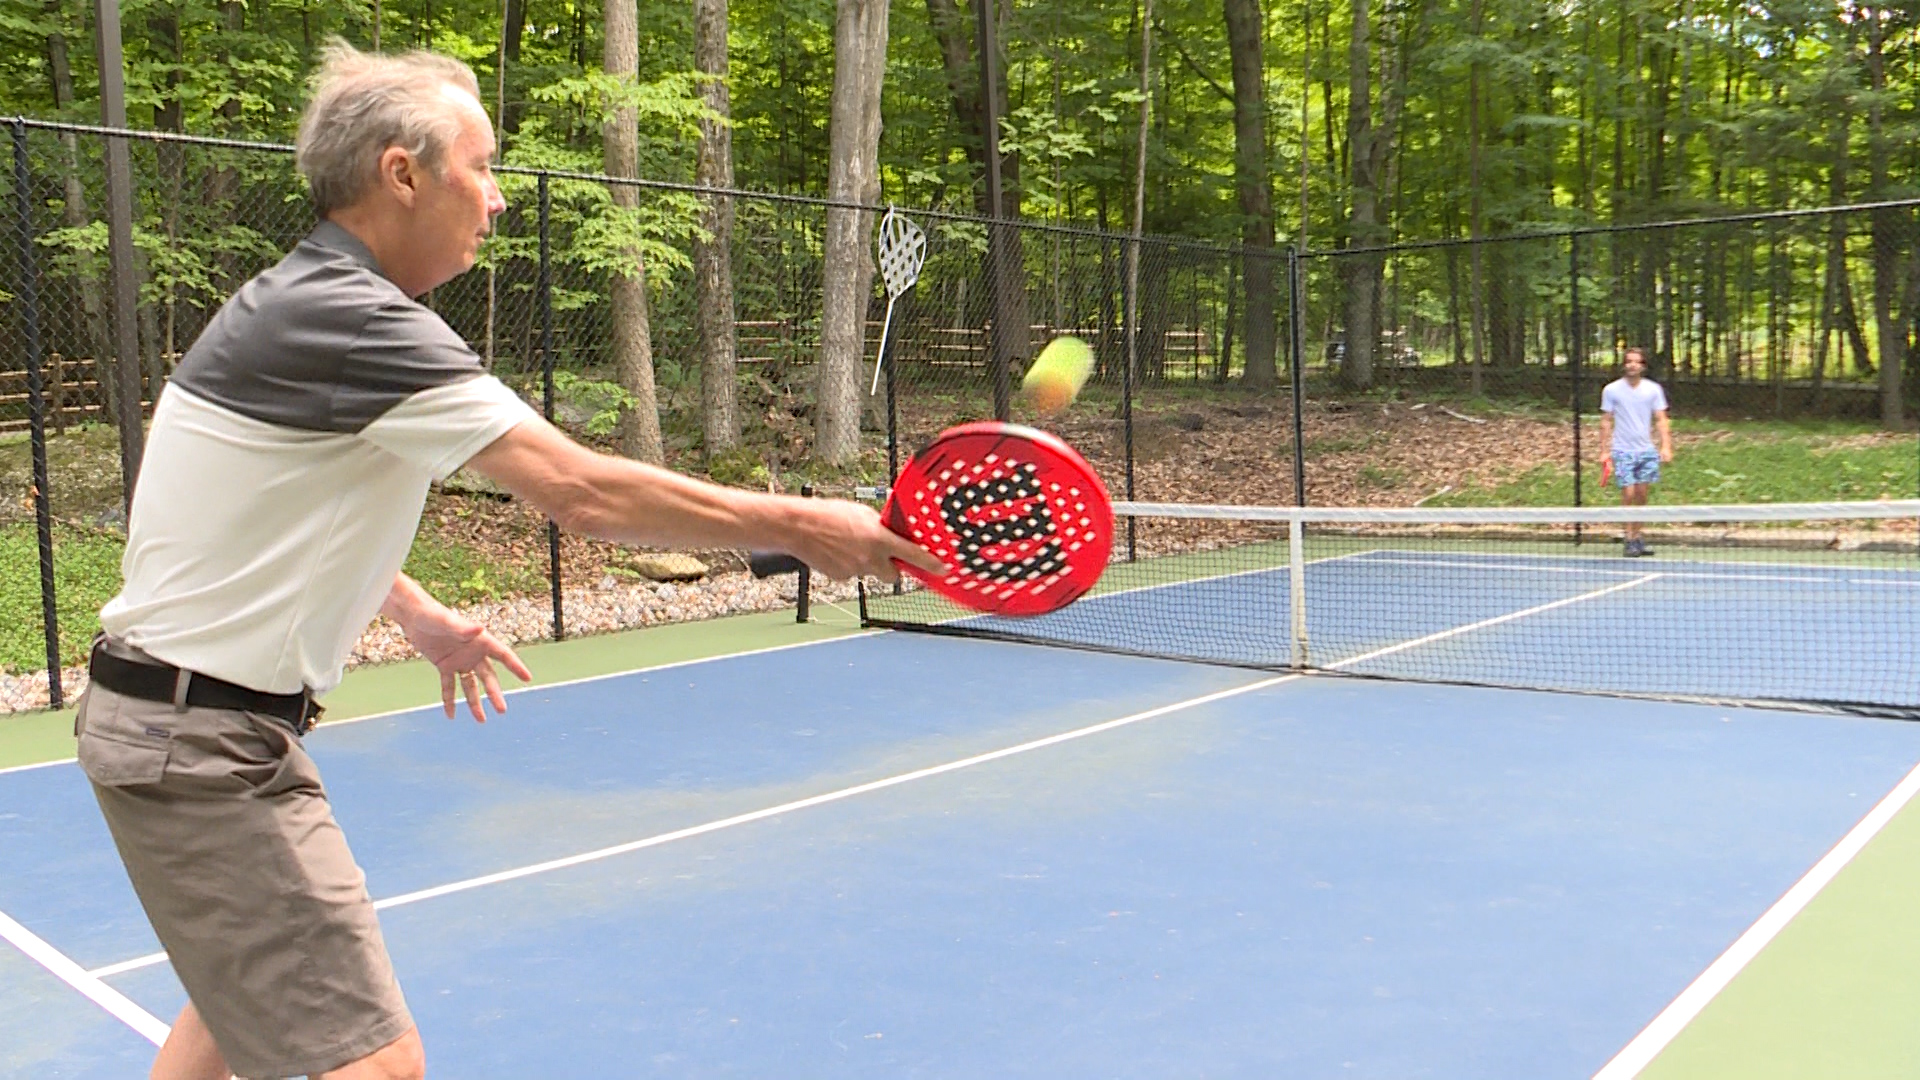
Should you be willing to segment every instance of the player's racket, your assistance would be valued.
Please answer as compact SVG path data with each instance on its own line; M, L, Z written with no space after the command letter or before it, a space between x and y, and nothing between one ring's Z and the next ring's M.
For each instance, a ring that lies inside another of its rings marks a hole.
M949 429L905 463L881 512L882 521L896 534L914 541L949 566L946 576L936 576L900 563L901 568L944 597L971 609L1002 615L1038 615L1058 610L1090 590L1105 570L1113 540L1113 513L1104 485L1082 457L1058 437L1026 426L980 421ZM790 556L755 554L749 564L758 577L797 570L800 564Z

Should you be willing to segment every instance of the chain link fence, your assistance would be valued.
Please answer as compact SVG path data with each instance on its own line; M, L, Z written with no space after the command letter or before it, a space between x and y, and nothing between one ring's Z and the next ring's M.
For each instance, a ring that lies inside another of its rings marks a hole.
M823 314L830 300L824 272L837 214L871 238L885 209L564 173L502 169L507 206L477 268L423 298L504 378L575 435L614 451L656 450L667 464L736 485L842 494L885 485L900 460L947 425L986 417L1043 422L1086 453L1116 498L1261 504L1598 502L1597 401L1625 346L1643 347L1680 416L1717 415L1812 423L1915 413L1920 378L1892 379L1883 357L1910 347L1920 309L1920 253L1911 204L1455 243L1293 253L903 210L927 235L926 262L893 311L883 378L873 378L888 301L877 272L867 293L853 454L820 455ZM0 584L3 665L20 669L33 656L78 660L99 604L115 591L123 529L103 145L102 130L15 120L1 214L7 252L0 284L0 566L46 566L48 580L13 575ZM139 384L145 404L226 297L305 237L315 222L289 148L127 132L134 172ZM1093 345L1097 371L1068 412L1035 418L1015 391L1030 356L1061 333ZM510 523L529 563L496 587L554 596L553 635L563 634L565 564L590 557L524 512ZM1908 470L1817 497L1910 496L1920 491L1920 464ZM1908 463L1920 463L1920 440L1891 434ZM1155 551L1156 536L1132 532L1127 552Z
M1302 255L1305 412L1329 429L1322 442L1306 442L1307 490L1317 503L1586 504L1601 499L1600 399L1629 348L1641 351L1679 421L1735 422L1804 432L1813 443L1877 443L1893 467L1854 477L1845 458L1768 461L1762 447L1741 460L1739 431L1719 431L1728 453L1706 446L1693 460L1712 463L1675 478L1671 501L1872 499L1920 494L1911 417L1920 409L1920 382L1909 359L1920 333L1920 231L1913 202L1906 202L1362 250ZM1443 455L1458 461L1458 470L1416 490L1399 483L1412 460ZM1771 484L1752 472L1778 470Z

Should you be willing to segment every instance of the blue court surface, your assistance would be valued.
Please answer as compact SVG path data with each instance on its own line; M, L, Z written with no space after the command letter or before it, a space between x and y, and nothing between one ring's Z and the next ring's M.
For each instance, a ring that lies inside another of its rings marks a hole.
M1603 1067L1899 785L1920 758L1920 726L1879 719L1521 691L1312 677L1014 644L890 632L517 692L507 715L479 728L426 710L322 727L309 740L373 893L435 1075L453 1077L1586 1077ZM0 912L38 956L0 946L0 1076L143 1076L157 1033L185 1001L129 889L81 773L70 762L0 774Z

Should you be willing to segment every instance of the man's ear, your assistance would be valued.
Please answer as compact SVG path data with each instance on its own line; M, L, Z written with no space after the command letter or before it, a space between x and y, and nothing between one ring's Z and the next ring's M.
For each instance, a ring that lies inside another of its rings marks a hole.
M378 158L378 184L404 205L411 208L414 204L418 191L419 165L411 153L397 146L388 146Z

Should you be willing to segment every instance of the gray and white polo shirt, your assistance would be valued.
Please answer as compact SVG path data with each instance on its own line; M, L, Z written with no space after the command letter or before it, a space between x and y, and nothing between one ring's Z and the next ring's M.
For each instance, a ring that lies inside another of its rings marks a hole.
M122 591L100 613L105 632L170 663L265 692L325 691L336 685L358 636L380 608L411 546L430 481L450 474L479 451L536 413L485 369L476 355L446 323L381 275L370 251L344 228L322 223L281 262L244 285L218 312L184 358L156 406L131 515Z

